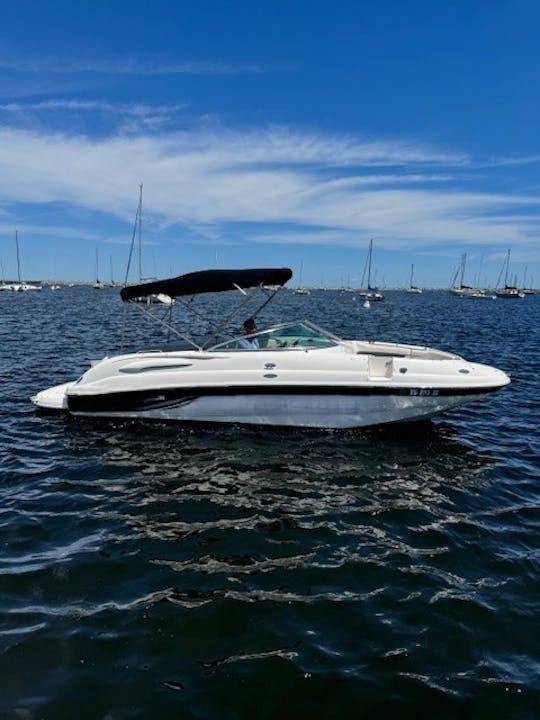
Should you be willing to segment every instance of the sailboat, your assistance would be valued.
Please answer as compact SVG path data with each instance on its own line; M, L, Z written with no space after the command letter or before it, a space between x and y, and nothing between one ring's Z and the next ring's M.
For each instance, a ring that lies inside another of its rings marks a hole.
M41 285L36 285L25 282L21 280L20 259L19 245L18 236L18 231L15 231L15 235L16 249L17 260L18 282L12 285L12 289L15 291L20 291L24 292L29 291L38 291L42 290Z
M93 288L99 290L104 289L105 285L104 283L99 280L99 256L98 249L96 246L96 281L93 286Z
M0 283L0 291L11 291L13 290L12 286L6 283L5 281L4 268L2 263L0 263L0 267L2 278L1 282Z
M462 253L460 264L455 272L450 289L451 294L463 297L474 292L474 287L464 284L464 279L467 256L467 253ZM460 281L459 285L455 285L459 273Z
M525 293L519 290L516 281L514 285L509 284L508 280L510 257L510 249L508 249L506 259L502 269L505 271L504 283L504 287L499 288L499 279L497 282L497 287L494 291L497 298L508 299L521 299L525 297Z
M56 291L60 290L61 287L59 283L54 279L49 283L50 290L52 291ZM56 277L57 273L56 272L56 259L54 262L54 278L57 278Z
M525 266L522 292L526 295L534 295L537 293L536 292L533 288L533 279L531 275L530 281L530 285L528 288L527 283L527 266L526 268Z
M116 287L116 282L114 281L113 264L112 255L109 256L110 264L110 281L109 286L112 287Z
M293 291L295 294L308 295L310 294L310 290L307 288L303 287L302 283L303 267L303 262L302 260L300 264L299 279L299 285Z
M477 277L476 286L463 295L466 299L481 300L495 300L496 296L489 291L483 288L480 288L480 280L481 276L483 259L483 254L480 261L480 268Z
M359 294L363 299L373 301L381 301L384 299L384 295L378 291L378 287L371 287L371 268L372 260L373 240L370 239L368 254L362 278L362 286L364 283L364 278L366 274L366 268L367 270L367 289L359 291Z
M408 289L407 290L408 293L418 294L422 293L422 289L414 285L413 282L414 265L412 264L411 264L410 285Z
M125 286L127 286L127 279L129 272L136 235L138 239L138 259L139 285L154 279L143 277L142 266L142 202L143 184L139 184L139 200L136 213L132 239L125 279ZM149 305L154 304L159 304L172 305L174 301L170 296L162 293L153 293L149 295L133 298L133 302Z

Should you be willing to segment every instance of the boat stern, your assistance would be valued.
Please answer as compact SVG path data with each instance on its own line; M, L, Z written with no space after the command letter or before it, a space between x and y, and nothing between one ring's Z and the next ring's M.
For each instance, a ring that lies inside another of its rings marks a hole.
M36 395L31 397L31 401L41 410L52 412L63 412L68 410L67 401L67 391L74 383L73 381L62 384L40 391Z

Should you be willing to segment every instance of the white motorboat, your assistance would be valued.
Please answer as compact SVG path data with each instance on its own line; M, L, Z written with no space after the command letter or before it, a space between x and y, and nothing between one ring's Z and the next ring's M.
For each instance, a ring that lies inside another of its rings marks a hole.
M308 321L279 323L245 337L235 333L223 339L226 322L212 329L203 342L182 334L170 323L158 320L183 339L183 345L117 355L99 360L77 380L44 390L31 399L39 409L63 411L75 416L99 418L124 418L325 428L351 428L426 419L471 401L481 399L511 382L506 373L489 366L471 362L449 352L407 344L342 339ZM275 269L209 270L122 289L121 296L126 303L147 294L162 293L170 297L192 296L189 302L177 302L167 312L192 305L198 294L237 291L241 297L240 307L229 313L229 323L261 291L264 296L255 316L293 275L289 268ZM152 317L152 309L136 303L138 310ZM245 342L256 337L257 343Z

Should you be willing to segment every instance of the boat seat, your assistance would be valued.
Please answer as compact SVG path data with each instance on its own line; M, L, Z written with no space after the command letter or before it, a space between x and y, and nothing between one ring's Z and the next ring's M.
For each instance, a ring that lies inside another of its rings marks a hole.
M368 361L368 370L370 379L375 378L380 379L384 378L389 380L393 374L393 357L386 355L370 355Z

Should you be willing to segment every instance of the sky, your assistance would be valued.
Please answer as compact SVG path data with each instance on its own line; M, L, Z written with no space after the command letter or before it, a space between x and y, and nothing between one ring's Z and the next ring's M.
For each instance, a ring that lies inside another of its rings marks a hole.
M143 189L142 262L144 277L165 277L208 268L291 267L294 285L360 286L370 239L373 243L372 282L387 287L408 286L413 265L416 286L448 287L465 252L465 283L494 287L510 249L510 270L521 285L540 287L540 5L532 0L458 0L448 3L419 0L274 0L265 3L252 0L95 0L88 4L54 0L8 0L2 7L0 30L0 261L4 278L17 276L15 232L18 236L23 279L124 281L141 185ZM129 280L139 280L135 262Z

